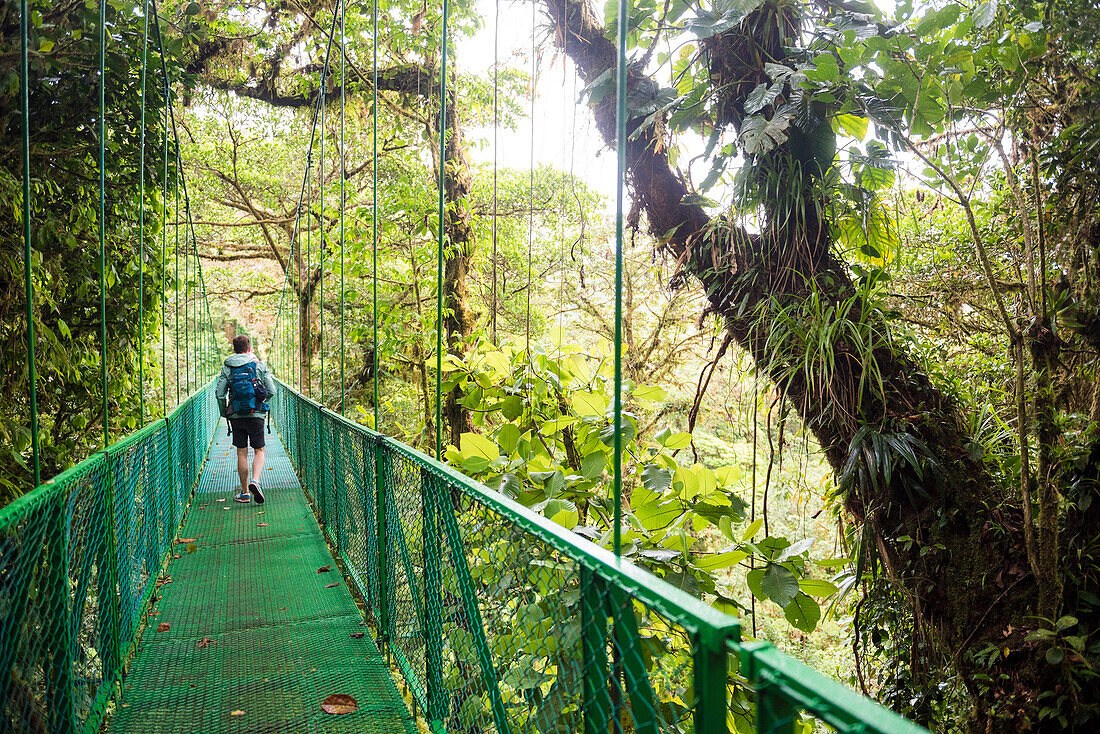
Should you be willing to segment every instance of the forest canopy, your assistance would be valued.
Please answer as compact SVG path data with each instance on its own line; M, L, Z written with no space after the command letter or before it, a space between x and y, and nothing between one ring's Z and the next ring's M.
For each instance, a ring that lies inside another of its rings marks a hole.
M624 491L626 555L683 589L747 620L746 633L778 639L894 709L938 731L1093 731L1100 715L1100 169L1100 8L1088 1L899 3L889 10L858 0L642 0L629 6L626 138L615 128L616 2L450 3L447 96L441 99L441 6L398 0L373 5L347 5L343 71L325 68L337 1L168 0L158 9L164 52L148 80L141 65L145 2L111 2L107 71L107 395L102 395L96 262L100 204L96 111L86 103L98 63L97 8L61 0L31 2L32 255L39 433L44 478L103 448L104 405L115 440L163 413L210 377L197 368L236 333L249 332L282 381L348 416L421 448L441 437L448 463L593 541L609 544L614 260L613 192L582 175L625 154L627 200L623 287ZM10 499L32 489L18 70L6 64L0 92L0 380L0 496ZM6 1L0 14L5 59L18 47L19 7ZM441 421L434 416L437 327L443 335ZM501 137L531 145L527 159L499 155ZM535 122L560 107L566 128L536 131ZM592 164L574 151L590 135L604 157ZM535 154L561 136L562 160L550 165ZM489 64L472 48L509 33ZM443 279L435 276L441 226Z

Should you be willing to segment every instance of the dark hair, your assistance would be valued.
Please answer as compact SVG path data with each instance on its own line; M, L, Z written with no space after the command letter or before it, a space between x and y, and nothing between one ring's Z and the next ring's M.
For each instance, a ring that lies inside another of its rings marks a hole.
M248 352L251 347L250 338L246 335L239 335L234 337L232 341L235 353L241 354Z

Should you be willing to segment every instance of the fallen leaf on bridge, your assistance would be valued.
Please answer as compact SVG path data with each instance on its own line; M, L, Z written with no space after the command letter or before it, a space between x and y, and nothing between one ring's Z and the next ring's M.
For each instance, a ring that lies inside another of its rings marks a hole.
M162 622L157 625L157 633L169 631L171 627L170 623Z
M327 588L331 588L336 587L340 585L339 582L334 582L329 584L328 584L324 587Z
M331 570L331 565L326 565L317 569L317 573L323 573L330 572Z
M192 544L196 542L196 538L181 538L177 540L177 544L187 545L188 544Z
M269 524L265 522L262 522L257 524L257 527L267 527L270 525Z
M365 637L365 632L355 632L350 634L350 637L356 639L360 639L364 637Z
M197 644L198 649L204 649L209 647L215 641L208 637L203 637Z
M321 705L322 710L330 714L345 714L354 712L359 708L356 699L352 696L348 694L333 694L324 699Z
M231 716L244 716L246 712L242 710L235 710L230 713Z

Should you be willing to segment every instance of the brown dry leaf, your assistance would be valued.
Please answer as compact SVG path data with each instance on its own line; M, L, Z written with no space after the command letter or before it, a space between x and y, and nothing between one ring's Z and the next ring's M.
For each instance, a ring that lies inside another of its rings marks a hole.
M182 558L182 555L180 554L174 554L174 559L178 559Z
M230 714L230 716L244 716L246 712L242 710L233 710Z
M162 622L157 625L157 633L169 631L171 627L170 623Z
M208 637L203 637L197 644L197 649L204 649L209 647L215 641Z
M162 613L158 610L154 610L156 611L150 611L147 616L156 616Z
M324 587L327 588L331 588L336 587L340 585L339 582L334 582L329 584L328 584Z
M326 573L331 571L331 565L326 565L317 569L318 574L322 573Z
M322 702L321 707L326 713L339 715L355 712L358 708L358 704L355 698L348 694L334 694L329 696Z
M226 498L219 498L214 500L216 501L214 502L218 502L218 503L227 501L226 500Z
M257 527L267 527L270 525L269 524L265 522L262 522L257 524Z
M192 544L196 542L196 538L181 538L177 540L177 544L185 545Z
M350 637L356 639L361 639L365 636L365 632L355 632L350 634Z

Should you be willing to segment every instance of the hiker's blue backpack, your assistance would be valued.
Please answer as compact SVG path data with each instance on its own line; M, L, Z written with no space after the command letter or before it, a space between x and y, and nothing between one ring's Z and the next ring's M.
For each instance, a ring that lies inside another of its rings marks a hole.
M228 383L229 390L228 415L240 415L261 411L268 412L266 401L269 397L267 389L263 382L257 375L257 362L253 361L241 366L231 368Z

